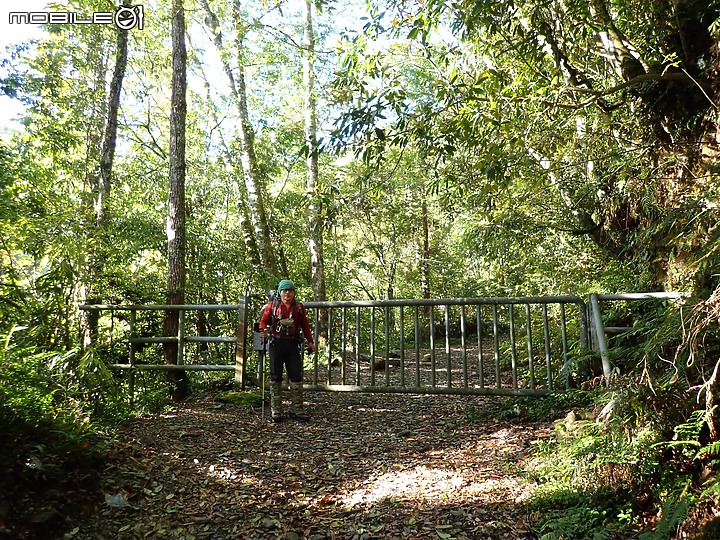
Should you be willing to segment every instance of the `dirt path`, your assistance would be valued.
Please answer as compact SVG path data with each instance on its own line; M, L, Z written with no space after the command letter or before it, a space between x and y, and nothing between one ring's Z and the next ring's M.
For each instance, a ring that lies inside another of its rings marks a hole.
M535 539L524 502L535 487L524 477L523 467L532 440L549 436L550 426L496 421L491 413L497 401L482 397L377 395L306 393L311 424L287 421L276 425L260 419L260 410L203 400L186 403L167 413L141 418L125 426L102 479L103 501L91 518L74 529L72 538L272 539L351 540L390 539Z

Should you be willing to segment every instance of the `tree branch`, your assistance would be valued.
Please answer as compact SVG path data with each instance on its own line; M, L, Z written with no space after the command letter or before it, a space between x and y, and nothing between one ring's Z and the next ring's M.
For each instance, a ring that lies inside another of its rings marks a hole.
M705 82L701 82L696 80L685 73L675 72L661 74L655 73L645 74L637 76L623 83L607 89L599 90L578 86L568 87L568 90L599 96L607 95L619 92L627 88L638 85L644 82L651 81L674 81L687 83L696 85L706 92L712 90L711 84Z

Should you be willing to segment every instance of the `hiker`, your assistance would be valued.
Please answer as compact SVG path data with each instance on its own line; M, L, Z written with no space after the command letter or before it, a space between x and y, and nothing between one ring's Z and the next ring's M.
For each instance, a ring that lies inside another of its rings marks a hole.
M315 346L304 305L295 299L295 286L291 280L285 279L279 282L275 298L268 302L260 319L259 328L264 338L269 338L271 417L274 422L282 421L282 393L283 365L287 373L289 384L291 406L288 417L306 422L310 419L304 412L303 392L302 335L306 337L308 349L314 352Z

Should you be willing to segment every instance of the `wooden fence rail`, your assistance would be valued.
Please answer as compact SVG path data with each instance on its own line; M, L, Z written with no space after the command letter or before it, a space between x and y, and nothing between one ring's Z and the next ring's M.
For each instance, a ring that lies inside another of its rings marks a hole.
M136 371L169 371L173 370L192 371L235 371L235 386L244 389L246 380L245 376L247 359L246 348L247 309L248 301L244 296L238 304L224 305L112 305L88 304L79 306L80 310L102 312L129 312L129 350L128 363L109 364L110 368L129 371L129 387L131 400L134 393ZM237 311L238 315L235 336L190 336L185 334L185 314L191 311ZM212 365L185 364L185 347L186 343L235 343L235 365L216 364ZM137 315L138 311L179 311L178 335L172 336L141 337L137 336ZM137 364L136 359L137 345L178 343L176 364Z

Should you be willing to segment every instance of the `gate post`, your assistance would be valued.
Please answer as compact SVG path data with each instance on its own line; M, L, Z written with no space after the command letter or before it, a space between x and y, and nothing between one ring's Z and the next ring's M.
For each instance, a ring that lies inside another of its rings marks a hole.
M246 379L245 375L246 361L246 338L247 316L247 297L242 297L239 302L238 317L238 322L236 332L235 363L235 376L234 383L235 389L240 389L244 390Z
M597 294L590 294L590 304L594 323L596 338L601 357L603 373L606 387L610 387L610 378L612 374L612 365L610 361L608 347L607 343Z
M130 396L129 399L131 408L134 404L135 380L135 369L136 345L134 341L136 337L136 310L131 308L129 316L130 331L129 338L130 343L129 358L129 362L130 366L129 371L129 392Z

